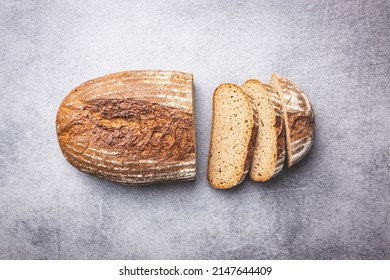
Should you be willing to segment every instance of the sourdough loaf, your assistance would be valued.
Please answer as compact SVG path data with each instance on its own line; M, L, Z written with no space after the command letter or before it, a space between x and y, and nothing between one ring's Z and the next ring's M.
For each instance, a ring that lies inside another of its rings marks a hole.
M314 134L314 115L312 107L307 97L300 87L292 81L286 78L276 74L272 74L271 83L276 92L279 94L281 100L284 113L284 121L286 132L287 166L290 167L304 157L312 147Z
M108 75L85 82L70 92L60 105L57 115L56 122L57 134L60 147L66 159L75 167L82 171L114 181L129 184L147 184L158 182L189 180L194 180L196 172L196 156L193 99L193 87L192 74L174 71L127 71Z
M266 181L274 177L282 170L285 158L285 136L283 124L282 106L279 96L270 85L254 79L252 79L245 82L243 85L244 90L253 100L258 112L258 129L256 137L256 141L253 158L249 174L252 180L257 181Z
M233 84L221 84L215 91L213 97L213 109L212 126L208 166L208 180L211 186L223 189L230 188L242 182L248 172L253 153L253 149L257 128L257 113L249 98L241 87Z

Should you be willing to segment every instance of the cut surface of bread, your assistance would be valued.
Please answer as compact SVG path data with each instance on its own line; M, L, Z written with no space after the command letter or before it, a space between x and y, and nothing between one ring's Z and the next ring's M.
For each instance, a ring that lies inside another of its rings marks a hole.
M243 85L243 87L246 92L253 100L258 112L258 129L256 137L256 141L252 163L249 173L252 180L257 181L266 181L277 175L282 169L285 158L285 136L283 124L282 107L280 99L278 95L270 85L254 79L246 81Z
M271 80L271 84L280 97L282 103L284 114L284 121L286 133L287 165L290 167L302 159L312 147L314 135L314 115L312 107L306 95L297 84L290 80L277 74L273 74Z
M213 108L212 127L208 166L208 180L211 186L224 189L232 187L242 182L249 169L249 166L252 154L252 148L254 144L256 128L255 122L256 114L249 98L241 87L233 84L221 84L215 91L213 97Z

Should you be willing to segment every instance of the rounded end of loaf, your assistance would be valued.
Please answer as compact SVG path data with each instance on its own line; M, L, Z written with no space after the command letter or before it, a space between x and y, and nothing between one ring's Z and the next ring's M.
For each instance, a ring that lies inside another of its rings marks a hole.
M302 159L309 151L313 145L314 129L314 114L312 106L303 90L293 81L287 78L274 73L271 78L271 83L272 85L278 93L282 102L286 135L287 167L291 167Z

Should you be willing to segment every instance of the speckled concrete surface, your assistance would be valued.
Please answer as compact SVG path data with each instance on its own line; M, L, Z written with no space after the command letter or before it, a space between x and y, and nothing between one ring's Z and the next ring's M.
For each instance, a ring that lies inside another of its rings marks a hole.
M323 1L299 0L295 1L161 1L49 1L0 1L0 259L290 259L390 259L390 90L390 1ZM196 118L198 153L198 174L196 182L138 187L123 186L84 174L70 166L63 157L58 146L55 131L55 114L60 102L71 89L87 79L126 69L169 69L193 72L195 79ZM299 164L289 170L285 170L274 180L261 184L246 180L240 187L226 191L212 189L207 183L206 172L209 139L212 93L218 84L224 82L243 83L248 77L268 80L273 71L292 78L306 90L313 104L316 115L316 140L311 153Z

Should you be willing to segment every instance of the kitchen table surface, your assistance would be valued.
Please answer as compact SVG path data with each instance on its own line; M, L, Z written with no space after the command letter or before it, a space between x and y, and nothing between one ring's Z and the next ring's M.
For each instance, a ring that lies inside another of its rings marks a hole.
M0 259L390 259L390 30L390 1L321 1L317 0L275 1L91 1L1 1L0 9ZM147 186L126 186L87 175L72 167L63 157L57 141L55 119L58 107L68 92L86 80L114 72L138 69L156 69L177 70L194 73L197 155L197 178L194 182L158 184ZM214 190L207 182L207 162L210 136L213 90L223 82L241 84L251 77L268 82L273 72L289 77L302 87L312 102L316 119L314 147L303 160L291 168L286 168L275 178L265 183L253 182L248 178L240 185L230 190Z

